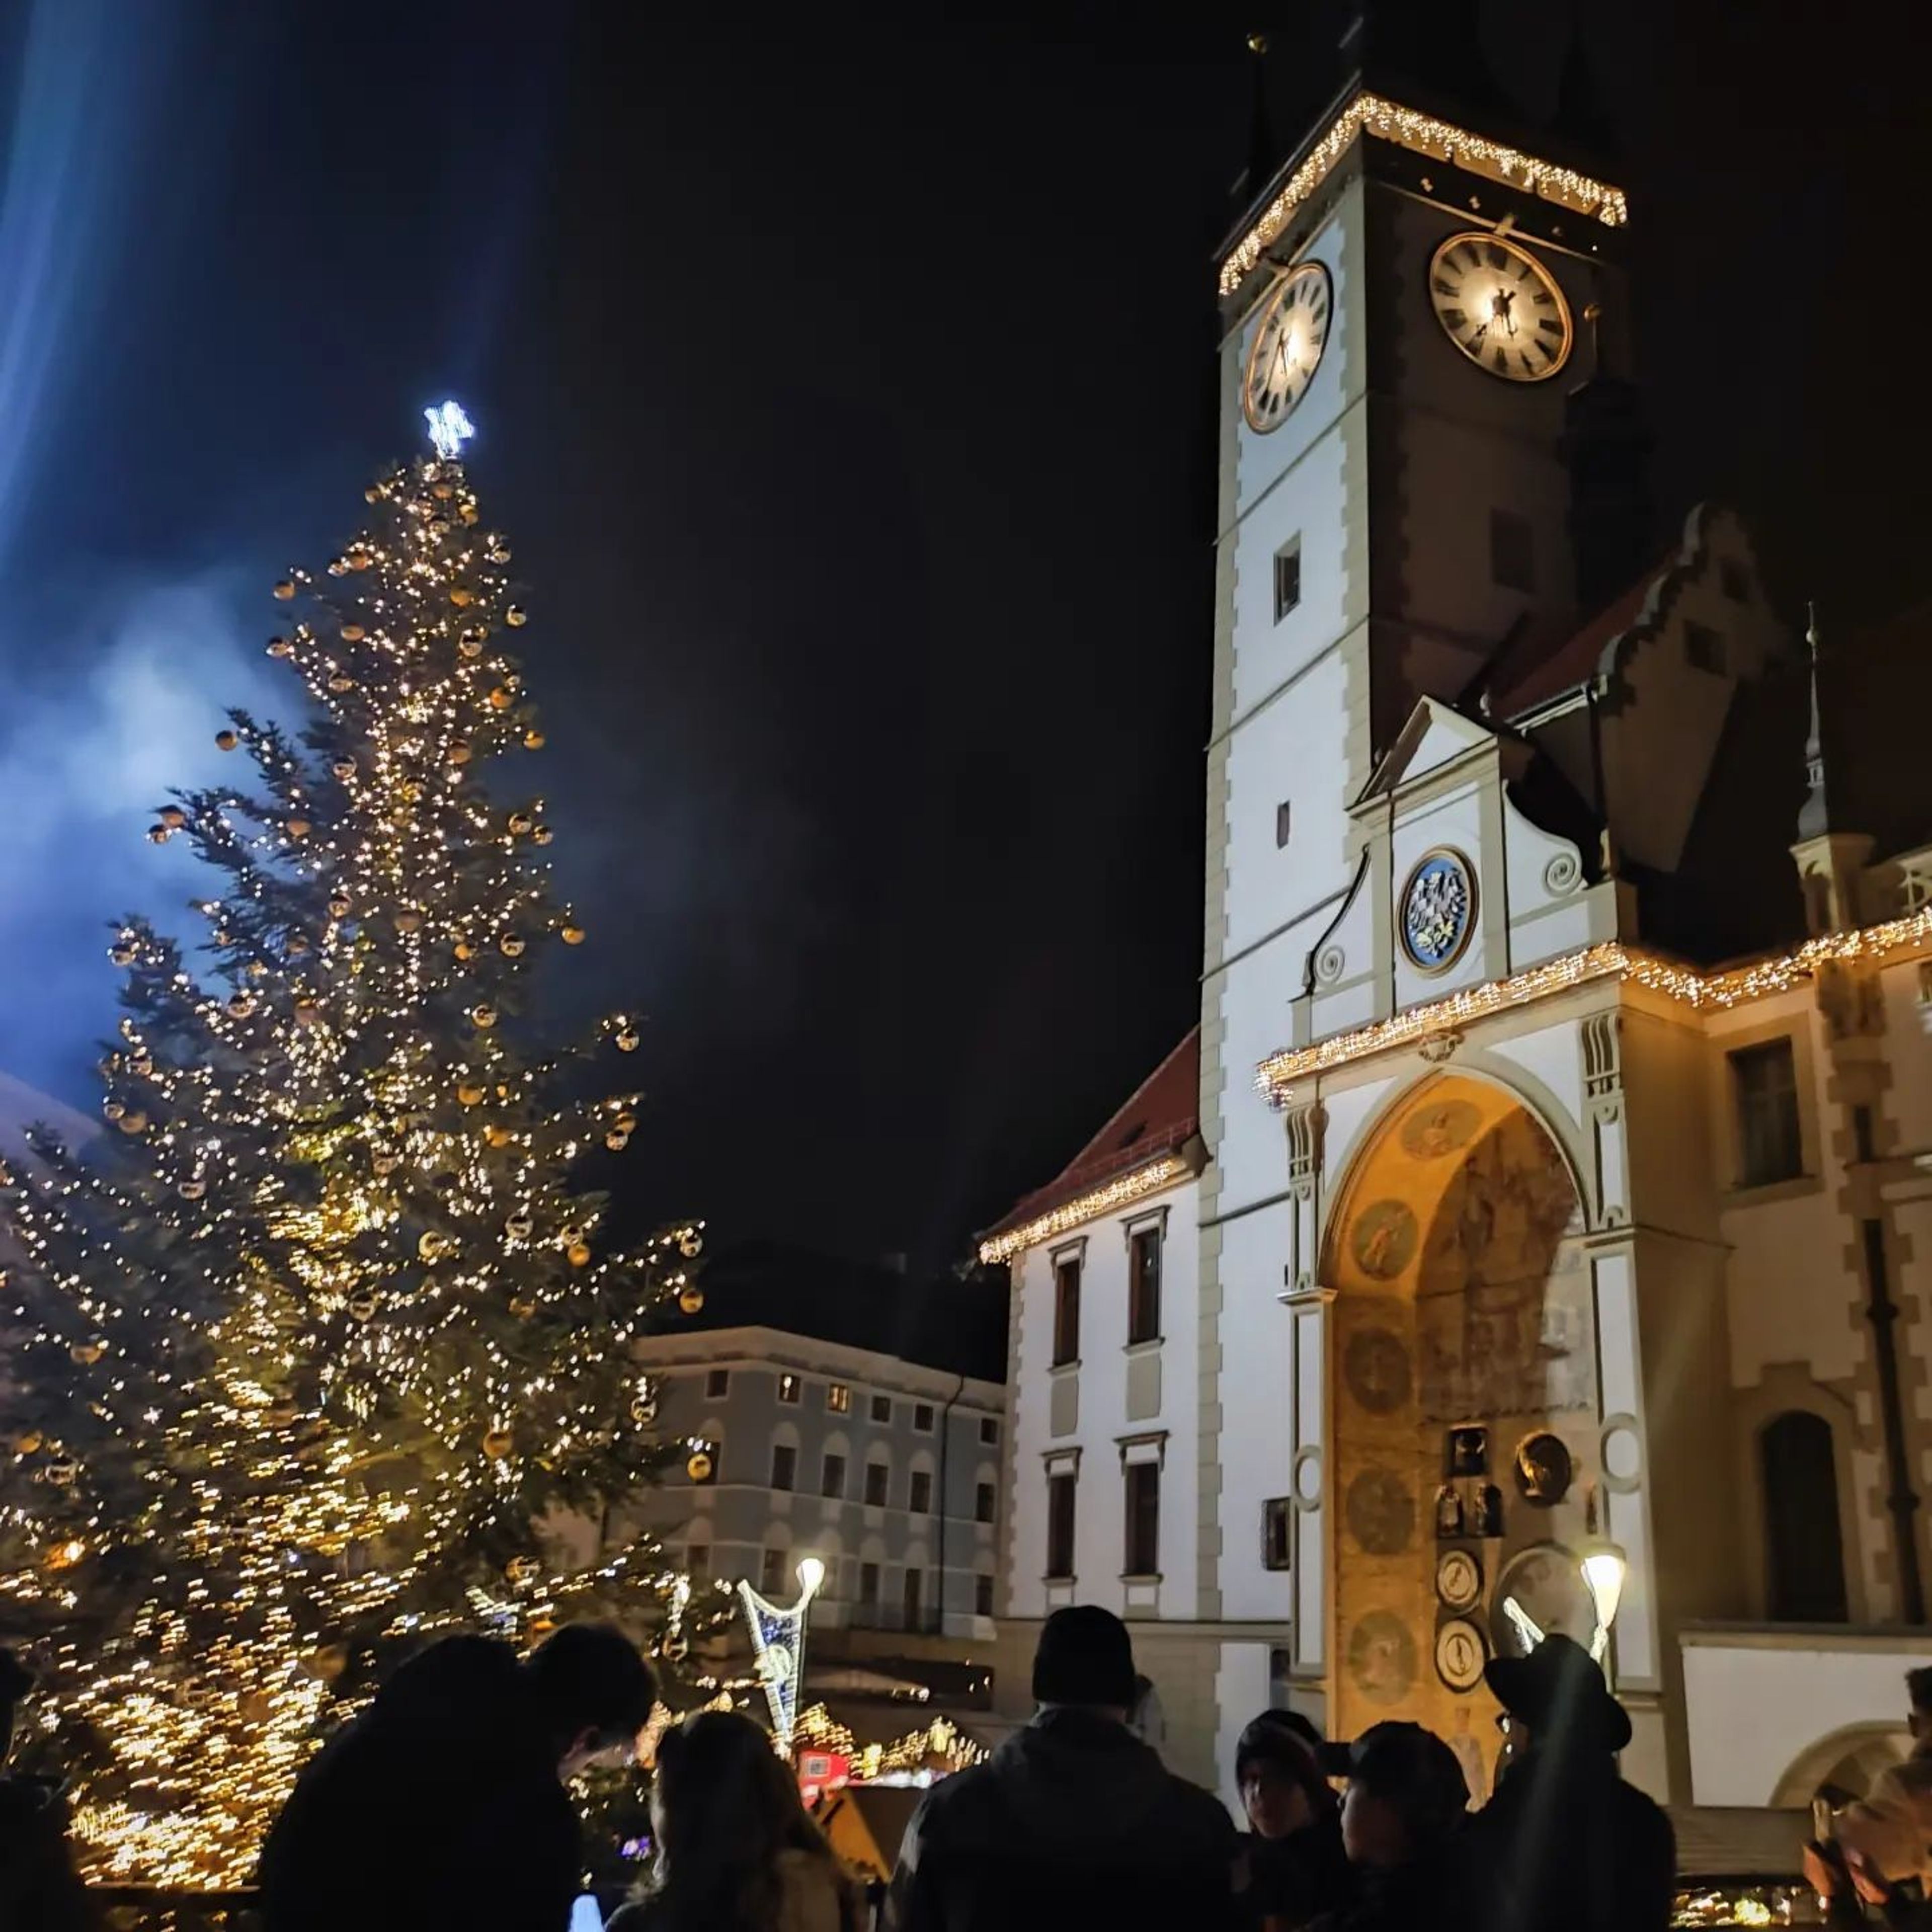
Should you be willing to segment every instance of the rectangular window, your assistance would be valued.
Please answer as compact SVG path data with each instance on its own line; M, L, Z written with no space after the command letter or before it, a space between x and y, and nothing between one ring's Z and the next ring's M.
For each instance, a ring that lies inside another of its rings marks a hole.
M1492 508L1490 527L1490 566L1492 582L1499 587L1526 593L1533 592L1535 587L1532 529L1528 519L1508 509Z
M995 1520L996 1498L995 1486L989 1482L980 1482L975 1486L975 1520L981 1523L991 1524Z
M828 1452L824 1457L821 1478L821 1495L826 1498L842 1498L844 1492L846 1469L846 1458L843 1454Z
M1708 626L1688 620L1683 626L1687 659L1694 668L1715 674L1722 674L1726 670L1726 657L1724 638L1719 632Z
M1075 1514L1076 1477L1069 1472L1052 1474L1048 1479L1048 1542L1046 1574L1048 1579L1071 1580L1074 1576Z
M786 1551L766 1548L761 1552L760 1592L768 1598L775 1598L784 1592L786 1581L785 1573Z
M1298 605L1300 600L1301 584L1300 539L1298 535L1276 553L1274 560L1274 620L1278 623Z
M779 1374L777 1384L777 1399L782 1404L796 1405L800 1402L801 1392L801 1379L796 1373L785 1372Z
M982 1418L980 1424L980 1441L983 1446L996 1446L999 1440L999 1423L997 1418L988 1417Z
M884 1508L886 1503L889 1477L888 1465L882 1462L871 1462L867 1464L865 1475L864 1501L868 1506Z
M1872 1108L1869 1106L1857 1105L1852 1108L1852 1124L1856 1160L1862 1162L1870 1162L1876 1158L1874 1118Z
M1052 1366L1070 1364L1078 1360L1081 1280L1082 1264L1078 1256L1062 1256L1054 1267L1055 1295Z
M710 1576L711 1546L706 1543L694 1543L688 1546L686 1556L686 1570L693 1585L700 1585L708 1581Z
M730 1373L728 1369L714 1368L707 1372L705 1395L708 1400L721 1400L728 1395Z
M826 1408L831 1412L842 1414L848 1413L850 1407L850 1391L849 1385L842 1382L834 1382L828 1384L826 1393Z
M1130 1343L1155 1340L1160 1336L1160 1286L1162 1232L1158 1225L1135 1230L1130 1238L1130 1300L1128 1340Z
M1130 1576L1152 1576L1159 1572L1159 1464L1150 1461L1130 1464L1125 1470L1126 1550L1125 1574Z
M1292 805L1290 801L1282 801L1277 804L1275 826L1275 836L1277 849L1286 849L1289 844L1292 834Z
M880 1568L878 1562L864 1562L860 1566L859 1600L862 1607L875 1610L880 1601Z
M904 1627L908 1632L920 1630L922 1626L923 1571L909 1565L904 1573L903 1598Z
M982 1573L975 1576L975 1615L982 1617L991 1617L994 1613L994 1578L990 1574Z
M1742 604L1749 601L1750 590L1750 576L1748 568L1737 560L1727 558L1720 560L1720 580L1724 594L1729 601Z
M932 1511L933 1478L930 1472L913 1471L909 1479L908 1508L914 1514L929 1514Z
M1740 1185L1762 1186L1799 1176L1802 1172L1802 1150L1792 1042L1787 1036L1730 1054L1738 1130Z
M916 1432L929 1433L933 1432L934 1421L934 1406L928 1403L915 1403L913 1412L913 1427Z
M1271 1570L1286 1570L1292 1567L1292 1513L1291 1500L1286 1497L1267 1499L1264 1504L1263 1536L1263 1558L1264 1568Z
M892 1419L892 1402L889 1396L875 1394L870 1398L870 1415L872 1421L876 1424L890 1424Z
M770 1487L776 1490L791 1491L795 1486L797 1451L794 1445L780 1444L773 1445L772 1456Z

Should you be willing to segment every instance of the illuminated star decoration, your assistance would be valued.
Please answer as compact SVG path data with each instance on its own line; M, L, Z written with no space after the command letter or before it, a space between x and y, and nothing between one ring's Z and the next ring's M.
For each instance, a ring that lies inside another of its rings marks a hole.
M447 460L459 457L463 444L475 435L475 428L459 404L452 400L446 400L439 405L424 410L430 438L439 456Z

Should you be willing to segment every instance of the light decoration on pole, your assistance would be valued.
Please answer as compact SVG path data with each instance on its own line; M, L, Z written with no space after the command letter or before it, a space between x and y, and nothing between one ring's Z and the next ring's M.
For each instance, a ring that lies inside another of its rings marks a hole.
M1579 1565L1595 1613L1595 1626L1590 1646L1590 1655L1603 1667L1607 1684L1611 1680L1610 1638L1628 1573L1628 1555L1620 1545L1598 1532L1597 1491L1592 1487L1586 1503L1586 1537L1579 1559Z
M809 1604L824 1582L824 1566L818 1557L808 1556L798 1564L796 1574L801 1592L795 1604L785 1609L771 1604L743 1579L737 1586L752 1640L758 1672L769 1707L775 1745L782 1755L790 1756L802 1680Z
M448 404L428 413L437 448L371 484L367 523L320 573L292 569L277 584L268 655L298 681L307 715L298 734L232 711L216 742L243 767L230 782L172 796L154 822L208 864L222 890L202 902L205 968L143 921L120 927L108 950L125 975L118 1036L100 1064L112 1149L82 1160L47 1134L0 1171L0 1224L9 1246L7 1430L0 1438L0 1624L41 1667L27 1767L71 1776L76 1850L92 1880L220 1890L248 1880L263 1834L325 1723L357 1707L397 1656L439 1632L482 1624L528 1643L574 1616L625 1616L656 1629L674 1602L674 1644L696 1634L680 1576L648 1534L572 1562L542 1533L554 1510L594 1519L682 1453L656 1432L656 1402L630 1348L662 1310L694 1305L702 1223L682 1222L620 1250L577 1172L580 1155L632 1137L640 1096L598 1096L579 1066L640 1044L622 1016L575 1054L542 1051L518 1023L532 968L585 937L584 922L553 896L543 806L502 775L543 739L508 639L523 620L505 536L490 531L458 460L469 418ZM705 1627L730 1617L718 1592Z

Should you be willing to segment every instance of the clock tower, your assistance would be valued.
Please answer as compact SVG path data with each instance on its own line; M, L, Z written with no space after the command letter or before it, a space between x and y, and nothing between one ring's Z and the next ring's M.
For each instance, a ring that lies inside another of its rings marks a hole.
M1364 1662L1390 1607L1390 1563L1419 1575L1407 1546L1429 1537L1429 1470L1394 1468L1376 1436L1394 1420L1407 1442L1445 1418L1419 1415L1414 1288L1402 1321L1364 1322L1368 1297L1335 1310L1340 1264L1321 1256L1323 1106L1271 1106L1255 1076L1270 1054L1376 1022L1494 973L1523 896L1483 864L1475 837L1425 804L1395 826L1393 788L1420 700L1472 708L1492 681L1510 687L1576 632L1581 598L1571 532L1581 390L1605 375L1626 310L1616 260L1625 198L1556 140L1514 131L1489 88L1472 104L1434 94L1430 72L1358 26L1346 41L1348 82L1228 236L1220 266L1220 449L1201 1048L1201 1136L1215 1156L1201 1180L1198 1616L1204 1621L1280 1627L1292 1672L1340 1736L1381 1715L1416 1715L1449 1732L1450 1716ZM1283 1466L1293 1470L1293 1550L1273 1574L1231 1561L1241 1528L1265 1512ZM1538 1192L1540 1146L1485 1121L1483 1144L1523 1167L1528 1214L1560 1228L1573 1203L1566 1186ZM1231 1418L1286 1414L1294 1438L1259 1454ZM1431 1604L1394 1601L1410 1650L1426 1643ZM1392 1205L1382 1226L1384 1267L1418 1224ZM1536 865L1578 871L1579 855L1554 843ZM1432 1682L1426 1658L1396 1674ZM1467 1676L1461 1652L1436 1670ZM1504 811L1499 784L1482 809Z

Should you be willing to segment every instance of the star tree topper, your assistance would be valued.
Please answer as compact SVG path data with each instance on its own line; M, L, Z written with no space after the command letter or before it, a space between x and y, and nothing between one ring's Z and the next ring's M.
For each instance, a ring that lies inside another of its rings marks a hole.
M452 400L446 400L439 405L425 409L424 412L430 440L440 457L447 460L459 457L463 444L475 435L475 428L459 404Z

